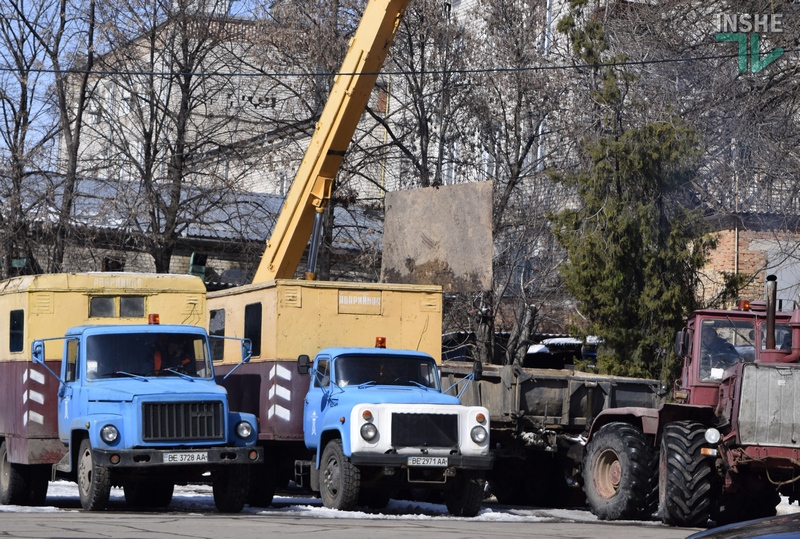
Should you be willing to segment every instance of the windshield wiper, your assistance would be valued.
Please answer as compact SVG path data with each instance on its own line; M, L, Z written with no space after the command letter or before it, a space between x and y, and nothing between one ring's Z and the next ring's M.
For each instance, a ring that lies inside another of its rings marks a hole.
M101 376L100 378L107 378L127 376L141 381L150 381L146 377L136 374L125 371L115 371Z
M194 377L188 374L179 371L172 368L164 368L166 369L161 369L161 372L169 372L188 380L194 381Z
M356 387L361 388L362 388L374 385L376 384L376 381L372 380L372 381L363 382Z

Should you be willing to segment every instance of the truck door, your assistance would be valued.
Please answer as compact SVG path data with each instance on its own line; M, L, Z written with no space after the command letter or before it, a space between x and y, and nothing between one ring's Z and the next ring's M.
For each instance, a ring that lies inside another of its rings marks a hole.
M330 405L330 391L332 387L331 381L330 360L326 357L318 357L315 363L308 393L304 402L303 426L306 445L310 448L317 447L320 433L321 417Z
M82 391L81 382L82 377L81 366L79 361L80 343L79 338L65 339L61 375L62 384L58 393L58 414L59 436L62 441L68 442L70 438L70 418L84 414L81 395Z

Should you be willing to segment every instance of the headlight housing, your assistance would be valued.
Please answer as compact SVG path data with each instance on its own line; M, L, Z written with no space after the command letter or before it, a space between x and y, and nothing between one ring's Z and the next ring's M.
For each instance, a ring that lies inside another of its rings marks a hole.
M108 444L111 444L117 440L119 436L119 432L117 428L113 425L106 425L101 428L100 432L100 436L103 441Z
M237 424L235 429L237 436L243 439L247 439L252 435L253 431L253 427L248 421L242 421Z
M369 442L373 440L377 437L378 433L378 429L374 424L370 423L366 423L361 426L360 431L361 436L364 440Z
M471 429L470 434L472 440L477 444L481 444L486 441L488 437L488 433L486 429L482 426L476 426Z
M717 429L712 427L706 430L704 436L706 440L709 444L716 444L720 441L721 437L721 433Z

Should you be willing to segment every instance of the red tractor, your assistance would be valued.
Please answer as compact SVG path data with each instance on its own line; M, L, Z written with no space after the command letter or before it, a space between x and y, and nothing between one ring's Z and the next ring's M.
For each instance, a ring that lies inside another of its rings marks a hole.
M776 312L776 277L767 277L767 302L739 301L734 310L697 310L675 339L675 351L683 360L681 379L675 382L673 401L656 408L619 408L602 410L592 424L583 459L584 488L590 508L600 520L649 519L655 512L664 523L677 526L704 526L709 519L721 524L774 515L782 494L795 502L800 496L800 312Z

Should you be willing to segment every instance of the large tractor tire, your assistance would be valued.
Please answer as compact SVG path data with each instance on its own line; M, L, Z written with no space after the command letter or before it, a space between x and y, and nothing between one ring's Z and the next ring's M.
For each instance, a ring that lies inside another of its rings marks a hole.
M78 457L78 466L77 475L80 501L83 508L88 511L98 511L106 509L109 501L111 485L111 473L106 467L98 465L93 461L91 443L87 438L81 441Z
M591 511L601 520L648 520L656 509L656 492L657 462L655 449L640 429L627 423L615 422L603 426L592 438L588 444L583 466L584 491Z
M659 473L659 513L663 522L671 526L694 527L705 526L709 520L715 497L713 460L700 455L701 448L706 444L704 436L706 428L703 424L689 421L681 421L667 424L664 430L661 447Z
M324 448L320 464L320 480L321 498L325 507L332 509L345 510L350 510L357 504L360 490L360 470L345 457L340 439L332 439Z

